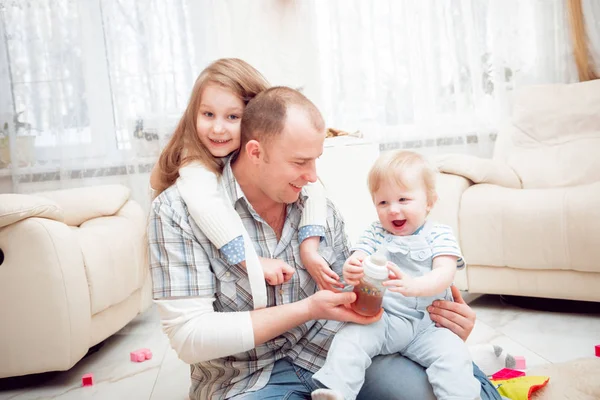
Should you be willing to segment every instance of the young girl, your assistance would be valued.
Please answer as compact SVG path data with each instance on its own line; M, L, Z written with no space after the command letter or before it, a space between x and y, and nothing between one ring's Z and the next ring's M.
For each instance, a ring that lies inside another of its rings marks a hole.
M279 260L258 258L241 220L219 183L219 177L227 157L240 148L240 123L246 104L256 95L270 86L258 71L241 59L220 59L208 66L197 78L186 110L169 142L163 151L152 173L151 184L157 195L175 183L195 222L216 247L220 249L230 264L242 263L247 269L254 297L255 306L266 306L266 295L256 278L256 271L260 271L260 280L265 279L270 285L278 285L288 281L294 272L293 268ZM339 278L317 253L320 237L324 235L325 215L325 199L319 187L314 184L308 192L309 197L304 210L299 232L302 262L321 288L324 281L329 283L328 289L334 284L339 286ZM262 291L264 296L256 296Z
M379 219L361 237L343 268L344 278L348 284L357 285L363 275L362 260L376 252L392 262L387 266L394 278L382 284L390 289L383 295L383 307L385 311L381 320L370 325L347 325L335 336L323 367L312 378L328 388L313 392L312 400L339 399L355 399L362 385L366 369L375 355L400 353L425 367L437 399L479 399L481 386L473 374L472 362L466 344L450 330L436 327L430 318L426 308L436 299L451 300L450 288L456 269L464 266L460 250L450 227L428 221L427 217L437 198L435 187L435 172L418 153L404 151L382 155L376 162L369 173L368 184Z

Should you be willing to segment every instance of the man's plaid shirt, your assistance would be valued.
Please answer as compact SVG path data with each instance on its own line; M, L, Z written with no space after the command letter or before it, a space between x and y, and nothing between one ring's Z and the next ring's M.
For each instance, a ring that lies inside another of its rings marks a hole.
M175 184L158 196L153 202L148 230L151 270L153 281L153 295L155 299L161 299L192 296L197 297L215 297L214 307L216 312L252 311L252 298L247 274L242 266L228 264L225 257L203 234L190 216ZM320 320L305 323L249 351L192 365L190 395L195 399L218 398L228 398L243 392L258 390L268 383L274 363L278 360L287 357L297 366L316 372L323 364L333 336L343 324L337 322ZM268 307L296 302L315 293L317 286L301 263L299 252L298 227L306 195L302 194L297 202L287 206L287 215L281 238L277 240L275 233L249 204L232 172L231 165L227 163L222 176L223 187L241 218L260 257L280 259L297 269L290 281L278 286L267 286ZM325 229L325 238L321 242L319 252L331 266L341 277L343 264L349 255L349 251L343 219L332 203L328 202L327 223Z

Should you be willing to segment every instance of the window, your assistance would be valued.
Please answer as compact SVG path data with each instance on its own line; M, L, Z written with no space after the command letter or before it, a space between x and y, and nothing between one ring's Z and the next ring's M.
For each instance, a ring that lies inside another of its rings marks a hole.
M0 114L6 120L18 119L17 135L35 135L36 159L43 163L53 159L104 158L135 148L134 140L153 141L155 137L136 138L133 133L140 119L180 114L187 104L189 93L197 73L194 44L190 27L190 11L185 0L145 0L137 1L101 0L0 0L0 63L0 90L9 94L0 101Z

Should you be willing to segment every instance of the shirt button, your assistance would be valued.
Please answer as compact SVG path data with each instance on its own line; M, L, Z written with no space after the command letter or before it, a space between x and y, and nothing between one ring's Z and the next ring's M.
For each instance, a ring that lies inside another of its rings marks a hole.
M425 255L425 251L420 251L418 255L419 255L419 258L424 259L426 254Z
M392 240L392 238L391 237L387 237L387 242L391 242Z
M230 272L226 272L225 275L226 277L230 277L231 273L230 275Z

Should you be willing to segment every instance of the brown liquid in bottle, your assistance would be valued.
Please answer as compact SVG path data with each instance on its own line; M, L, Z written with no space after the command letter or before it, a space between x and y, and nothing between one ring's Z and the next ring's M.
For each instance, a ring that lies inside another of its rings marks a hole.
M361 280L359 284L353 288L357 296L356 302L352 303L351 307L355 312L364 316L375 316L380 310L382 305L383 293L380 289L370 285Z

